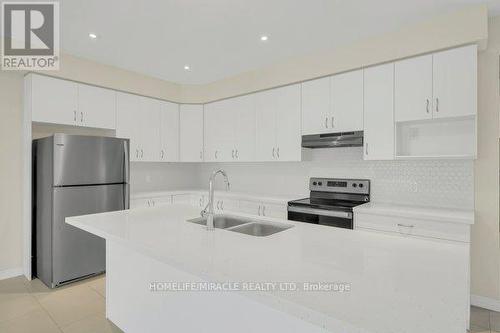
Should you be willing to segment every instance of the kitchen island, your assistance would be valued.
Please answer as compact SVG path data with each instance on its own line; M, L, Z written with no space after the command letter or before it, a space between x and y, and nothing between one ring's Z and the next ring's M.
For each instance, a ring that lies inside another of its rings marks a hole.
M465 333L468 319L468 276L469 244L457 242L447 243L329 227L262 217L257 219L272 223L285 224L292 227L264 238L221 229L207 231L205 226L186 221L199 217L199 209L188 205L170 205L67 218L67 223L106 239L106 317L126 332L332 332Z

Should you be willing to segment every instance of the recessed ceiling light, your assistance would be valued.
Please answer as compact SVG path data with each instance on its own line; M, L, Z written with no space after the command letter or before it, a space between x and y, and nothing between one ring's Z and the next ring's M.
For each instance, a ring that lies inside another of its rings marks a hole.
M93 39L97 39L98 36L94 33L89 33L89 38Z
M268 41L269 37L265 35L264 35L260 37L260 40L263 41Z
M185 65L184 68L184 70L189 71L191 69L189 65Z

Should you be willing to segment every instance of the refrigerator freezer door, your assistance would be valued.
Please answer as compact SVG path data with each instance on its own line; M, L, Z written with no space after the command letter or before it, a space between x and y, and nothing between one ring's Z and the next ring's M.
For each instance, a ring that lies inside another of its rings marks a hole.
M120 210L128 208L128 184L64 187L53 188L53 243L53 265L52 286L56 286L63 282L105 271L105 240L82 230L65 223L66 217Z
M60 134L55 134L53 144L53 156L54 160L53 173L53 186L86 185L124 183L129 183L129 140L109 137L101 137L83 136Z

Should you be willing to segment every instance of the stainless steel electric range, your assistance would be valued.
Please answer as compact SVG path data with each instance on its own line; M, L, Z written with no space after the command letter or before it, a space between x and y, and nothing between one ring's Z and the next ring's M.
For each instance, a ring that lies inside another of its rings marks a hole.
M345 179L323 178L311 178L309 186L310 192L310 197L303 199L288 202L288 219L290 220L316 224L342 228L353 229L353 208L370 201L370 181L363 179Z

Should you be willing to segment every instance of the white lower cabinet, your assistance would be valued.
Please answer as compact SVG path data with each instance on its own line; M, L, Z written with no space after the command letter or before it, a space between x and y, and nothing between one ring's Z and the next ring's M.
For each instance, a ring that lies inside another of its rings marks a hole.
M130 202L130 207L131 209L136 208L155 207L160 205L171 204L172 202L172 196L168 195L169 196L160 196L156 197L144 198L131 199Z
M360 213L355 213L354 218L355 229L359 230L374 231L410 237L417 237L433 239L438 239L450 241L456 241L470 243L470 225L460 223L444 222L428 219L396 216Z
M287 208L285 204L268 203L255 201L245 200L240 200L240 212L253 215L280 218L286 219L287 215Z

